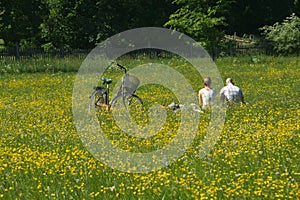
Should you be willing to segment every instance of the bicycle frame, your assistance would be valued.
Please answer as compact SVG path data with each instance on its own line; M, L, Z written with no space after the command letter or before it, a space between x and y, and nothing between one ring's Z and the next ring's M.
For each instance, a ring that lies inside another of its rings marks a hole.
M125 79L128 78L127 69L121 65L117 63L115 64L123 70L124 70L124 74L122 77L122 84L120 89L119 90L117 95L113 98L112 99L110 103L109 98L109 91L110 93L109 85L112 81L112 79L106 78L102 78L103 84L104 85L106 85L105 91L103 91L104 87L94 87L94 91L92 95L90 96L89 111L91 106L91 105L96 96L96 95L100 95L100 96L96 101L94 104L95 107L106 107L108 111L116 103L118 99L122 97L123 102L126 107L126 103L125 102L127 98L130 105L132 100L132 99L136 99L138 103L143 104L142 100L136 95L135 96L134 91L128 91L125 86ZM104 100L104 104L99 101L102 96Z

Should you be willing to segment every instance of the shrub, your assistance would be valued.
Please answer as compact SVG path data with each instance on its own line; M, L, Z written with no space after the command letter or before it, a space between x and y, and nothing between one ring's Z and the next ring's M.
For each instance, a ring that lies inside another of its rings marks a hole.
M298 17L293 13L293 14L285 19L282 23L276 22L274 25L270 26L267 25L259 29L263 32L263 36L264 36L266 40L270 41L273 46L273 49L276 53L284 55L297 53L299 56L300 42L300 18Z

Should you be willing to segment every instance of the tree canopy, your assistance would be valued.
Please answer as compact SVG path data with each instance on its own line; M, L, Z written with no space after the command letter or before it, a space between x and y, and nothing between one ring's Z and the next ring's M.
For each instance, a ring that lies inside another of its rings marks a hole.
M208 49L214 55L214 49L220 41L221 36L224 34L224 27L227 25L225 17L226 16L232 2L233 1L223 0L214 1L212 0L201 0L197 1L191 0L175 0L174 2L179 5L179 9L175 13L170 16L170 20L165 24L166 26L189 35L197 41L204 47Z
M248 34L259 34L259 28L265 25L271 25L276 22L281 21L285 18L293 13L300 14L299 0L284 0L286 1L279 0L236 0L234 4L231 5L230 13L227 17L227 21L229 25L227 28L227 32L231 33L231 34L235 32L239 35Z
M43 19L48 13L43 0L18 0L12 1L8 0L0 1L0 38L3 39L6 45L13 45L19 43L23 40L24 43L30 43L30 45L39 45L41 37L41 33L39 27L43 23Z
M153 26L158 27L166 27L180 31L192 37L203 45L212 50L216 45L223 34L232 34L236 32L238 35L249 34L259 34L259 28L266 25L270 25L282 20L293 13L300 16L300 5L299 0L206 0L150 0L146 1L140 0L78 0L74 1L62 0L4 0L0 2L0 37L6 46L13 46L17 44L21 46L28 47L58 48L63 47L86 49L94 47L99 42L115 34L132 28Z

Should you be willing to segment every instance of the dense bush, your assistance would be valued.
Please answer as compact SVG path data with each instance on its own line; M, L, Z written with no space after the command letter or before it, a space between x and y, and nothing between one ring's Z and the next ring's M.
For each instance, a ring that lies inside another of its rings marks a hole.
M274 25L270 26L265 26L259 29L263 32L263 34L266 40L271 42L273 46L273 48L276 53L285 55L288 54L295 54L295 53L299 55L300 51L299 52L300 46L300 18L298 17L294 14L292 14L292 15L286 18L282 23L276 22Z

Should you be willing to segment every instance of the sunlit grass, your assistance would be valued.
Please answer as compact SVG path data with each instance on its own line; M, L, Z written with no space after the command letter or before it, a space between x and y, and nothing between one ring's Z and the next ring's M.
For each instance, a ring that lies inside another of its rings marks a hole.
M113 170L94 158L84 147L76 132L73 122L72 110L72 91L76 73L72 72L64 73L58 71L59 66L69 66L68 62L80 65L80 61L70 61L64 62L49 61L55 70L45 70L49 73L20 73L21 66L29 63L5 63L5 65L19 65L19 72L11 73L5 72L0 77L0 199L195 199L297 199L300 195L300 134L299 130L300 98L299 89L300 65L299 58L249 57L240 58L223 58L216 62L223 78L232 77L237 85L242 87L248 106L227 109L225 126L220 139L210 153L201 160L198 155L200 141L205 136L210 117L208 113L202 114L199 123L199 130L192 144L185 154L176 162L163 169L143 174L133 174ZM99 118L106 121L105 128L107 137L116 145L131 152L148 152L162 147L167 144L176 132L179 113L168 112L169 119L163 131L147 140L128 136L115 127L110 112L99 112ZM170 91L162 91L160 87L150 86L138 89L137 93L145 102L149 108L153 102L164 104L175 99ZM180 61L169 59L156 61L173 67L187 75L196 93L202 86L202 81L195 72L188 75L189 69ZM126 59L122 63L130 68L145 61ZM114 79L122 77L122 71L113 69L106 74ZM143 120L140 125L147 124L148 116L137 113L136 120ZM30 61L32 67L34 62L40 67L40 61ZM114 126L115 133L111 131ZM159 96L162 92L164 96Z

